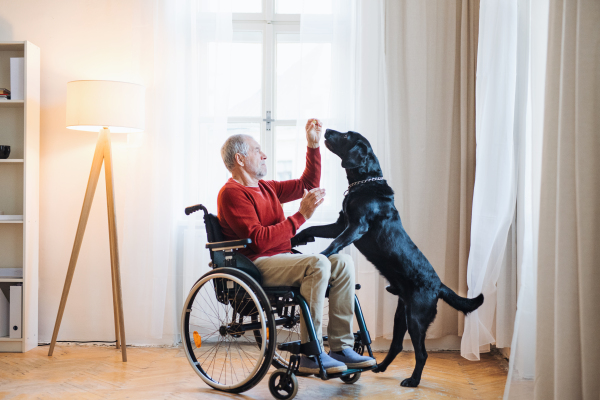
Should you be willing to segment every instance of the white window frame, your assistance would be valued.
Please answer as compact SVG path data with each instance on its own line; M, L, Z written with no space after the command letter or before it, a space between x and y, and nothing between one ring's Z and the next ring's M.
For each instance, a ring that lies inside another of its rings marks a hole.
M283 120L273 119L276 115L275 104L276 82L276 71L275 67L276 57L276 34L281 33L300 33L300 14L274 14L274 0L262 0L263 13L233 13L232 16L234 32L243 31L262 31L263 43L263 55L262 96L261 117L228 117L228 123L260 123L260 136L261 146L267 157L267 179L274 179L276 175L275 152L275 126L296 126L297 120ZM265 119L269 110L271 114L271 129L267 132Z

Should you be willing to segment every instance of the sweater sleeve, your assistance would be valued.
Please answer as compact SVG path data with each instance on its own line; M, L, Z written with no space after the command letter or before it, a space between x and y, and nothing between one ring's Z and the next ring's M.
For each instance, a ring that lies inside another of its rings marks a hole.
M302 198L305 189L310 190L319 187L320 183L321 169L321 160L320 149L307 147L306 160L305 169L300 179L296 179L284 181L271 181L271 182L275 189L279 200L282 204Z
M224 190L219 197L219 207L220 213L230 227L240 239L249 238L253 241L248 247L257 254L262 254L272 248L290 241L295 234L297 230L305 221L304 217L298 212L279 223L269 226L263 226L260 221L253 203L242 191L236 190Z

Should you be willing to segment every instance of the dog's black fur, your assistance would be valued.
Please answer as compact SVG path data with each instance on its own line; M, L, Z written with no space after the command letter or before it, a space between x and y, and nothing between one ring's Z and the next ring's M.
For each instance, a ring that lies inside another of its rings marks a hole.
M441 282L436 272L426 258L412 241L404 229L398 212L394 204L394 192L383 179L352 185L343 201L343 208L337 221L329 225L311 227L302 231L292 239L292 244L304 241L311 236L336 239L321 253L328 257L354 242L356 247L380 272L390 283L387 290L399 298L394 320L393 340L388 354L374 372L383 372L402 349L403 338L408 329L415 351L416 365L411 377L402 381L401 386L414 387L418 386L427 357L424 343L427 329L436 316L438 298L442 299L456 309L466 314L477 309L484 302L482 294L470 300L459 296ZM383 177L380 165L367 139L355 132L342 133L328 129L325 134L325 144L328 149L340 157L347 174L349 184L372 178Z

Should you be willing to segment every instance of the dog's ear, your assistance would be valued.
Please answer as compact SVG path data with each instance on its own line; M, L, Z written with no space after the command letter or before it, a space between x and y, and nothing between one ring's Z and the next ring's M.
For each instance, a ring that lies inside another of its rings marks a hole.
M368 148L366 144L359 140L355 144L349 152L346 155L341 164L343 168L348 169L356 168L362 166L366 164L366 160L368 153Z

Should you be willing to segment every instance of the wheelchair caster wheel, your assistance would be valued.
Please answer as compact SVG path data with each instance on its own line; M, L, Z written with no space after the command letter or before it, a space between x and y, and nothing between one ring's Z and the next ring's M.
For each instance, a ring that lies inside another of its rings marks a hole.
M269 389L271 393L276 399L287 400L291 399L295 397L298 391L298 382L296 376L292 373L288 377L286 369L279 369L271 374L269 381Z
M348 384L352 384L358 381L361 375L361 372L355 372L357 373L341 376L340 378L344 383Z

